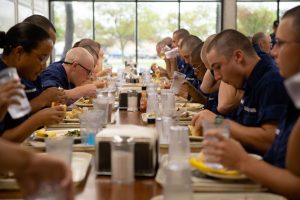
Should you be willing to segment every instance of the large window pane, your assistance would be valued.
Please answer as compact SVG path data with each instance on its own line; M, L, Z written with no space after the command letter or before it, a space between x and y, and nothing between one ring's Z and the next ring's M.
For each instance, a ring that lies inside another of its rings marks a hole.
M274 20L276 20L276 16L277 4L276 2L238 2L237 5L237 30L243 33L248 36L252 36L254 34L258 32L272 32L272 25Z
M12 0L0 0L0 30L2 31L6 31L15 24L14 4Z
M49 17L48 10L48 1L46 0L34 0L34 14L39 14L44 16L48 18Z
M31 16L33 14L32 7L32 1L30 0L19 0L18 3L18 21L21 22L26 18L29 16Z
M124 62L127 61L136 63L135 57L136 57L135 32L135 2L100 2L95 4L95 38L104 48L105 56L107 64L104 64L112 66L114 71L115 71L119 68L124 66Z
M83 38L93 38L93 25L92 20L93 16L92 9L92 2L52 2L51 6L52 8L54 25L57 31L57 41L55 47L54 56L55 60L59 60L63 58L65 54L73 45L77 41Z
M165 37L172 37L172 32L178 28L178 3L174 2L144 2L142 3L138 3L138 64L140 72L146 70L144 69L149 69L152 63L156 63L163 67L165 67L164 61L158 58L156 51L156 43Z
M280 10L279 11L280 19L284 13L288 10L292 8L300 5L300 1L292 1L288 2L280 2L279 7Z
M219 2L185 2L180 4L181 14L181 18L180 27L185 28L190 31L190 33L195 35L199 37L203 40L208 36L215 33L219 32L221 29L221 3Z

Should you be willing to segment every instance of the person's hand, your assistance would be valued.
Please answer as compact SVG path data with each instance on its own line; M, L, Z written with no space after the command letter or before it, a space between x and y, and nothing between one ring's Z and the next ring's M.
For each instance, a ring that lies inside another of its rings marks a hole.
M207 162L215 162L220 163L229 169L232 169L240 171L242 166L249 157L249 156L240 143L235 140L231 138L225 138L222 134L218 133L216 129L211 129L206 132L206 135L210 137L214 137L218 139L216 140L204 140L203 145L204 153L207 157L208 158Z
M47 101L47 106L51 106L51 103L54 102L64 104L66 104L67 98L67 97L63 89L54 87L49 87L51 88L48 88L44 91L42 92L40 96L41 96L46 103Z
M195 128L195 130L200 131L202 129L202 125L203 121L215 122L214 121L216 116L217 115L209 110L205 109L206 110L203 110L199 112L195 115L194 116L191 123Z
M33 154L29 159L26 165L16 173L17 180L23 193L25 197L29 197L35 193L40 185L44 183L45 184L49 183L49 184L53 183L58 185L60 191L62 191L65 196L64 200L65 199L70 200L74 200L74 192L72 180L72 174L70 168L66 166L66 164L62 161L46 155L38 154Z
M65 115L65 110L64 106L55 106L51 108L46 108L39 111L33 115L36 119L38 122L40 126L45 126L54 124L58 124L59 123L64 119Z
M25 86L21 85L19 80L11 80L6 83L0 86L0 121L3 120L4 117L7 112L9 105L14 104L21 104L16 100L11 98L16 95L22 97L24 96L20 93L19 89L23 89L24 87Z
M107 81L105 80L97 80L93 82L96 87L98 88L102 88L107 87Z
M184 82L183 83L180 88L180 90L178 94L180 96L186 99L188 98L189 90L189 86L187 82L186 81Z

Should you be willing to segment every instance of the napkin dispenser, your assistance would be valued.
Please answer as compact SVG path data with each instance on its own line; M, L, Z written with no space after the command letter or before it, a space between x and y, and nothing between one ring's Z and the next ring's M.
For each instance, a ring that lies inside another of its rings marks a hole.
M103 175L111 175L111 141L115 135L124 136L129 136L134 138L134 160L135 176L144 176L151 177L155 176L158 166L158 140L157 133L154 127L152 128L145 127L133 125L120 125L108 127L99 132L96 137L96 174Z

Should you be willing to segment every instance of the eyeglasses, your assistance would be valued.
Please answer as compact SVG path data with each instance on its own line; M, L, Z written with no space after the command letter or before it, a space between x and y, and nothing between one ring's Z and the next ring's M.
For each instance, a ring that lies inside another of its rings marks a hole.
M300 41L284 41L277 38L274 40L276 41L274 46L277 46L279 48L285 44L294 44L292 43L296 44L300 44Z
M79 63L76 62L76 64L83 68L84 69L85 69L89 76L91 74L92 70L90 70L85 67ZM70 65L74 64L74 62L68 62L64 61L63 63L65 64L69 64Z

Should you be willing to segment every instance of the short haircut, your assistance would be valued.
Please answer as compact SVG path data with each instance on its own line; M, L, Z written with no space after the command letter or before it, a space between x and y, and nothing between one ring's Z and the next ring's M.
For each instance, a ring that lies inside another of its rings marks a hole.
M234 50L241 49L245 54L249 56L253 56L257 54L256 53L251 43L247 37L241 33L235 30L231 29L228 29L223 31L216 35L216 36L207 47L207 53L209 53L212 49L216 50L218 54L221 54L228 58L229 57L231 56Z
M3 48L3 55L9 55L13 49L17 47L18 46L22 46L25 52L30 54L32 50L38 47L39 43L50 38L49 34L43 29L40 27L33 24L27 23L22 22L17 24L10 28L6 34L4 32L0 32L0 48Z
M194 35L189 35L185 37L184 37L180 45L180 48L184 48L189 50L191 52L193 52L191 51L203 41L198 37Z
M202 63L202 60L200 56L200 55L204 42L201 42L192 50L191 55L191 59L192 61L196 61L201 60Z
M48 31L49 28L53 30L56 34L56 30L54 26L51 22L50 20L45 17L44 16L35 14L36 15L32 15L26 18L23 22L25 22L29 23L34 24L42 28L47 31Z
M170 37L166 37L162 39L161 42L165 45L170 46L168 47L172 47L172 38Z
M101 47L100 43L97 42L91 39L86 38L81 40L80 41L78 45L78 47L82 47L86 49L91 55L97 59L99 58L99 54L98 56Z
M208 46L214 38L215 38L216 34L213 34L209 36L209 38L208 36L204 42L203 47L202 47L200 55L201 59L204 63L205 64L207 65L207 56L206 58L207 52L207 48Z
M253 45L257 44L262 40L266 39L266 34L263 32L259 32L255 34L254 35L252 38L252 43Z
M298 6L297 6L285 12L285 13L282 18L282 19L289 18L289 17L293 19L293 23L292 24L293 28L298 35L300 35L300 5Z
M189 35L190 34L188 30L181 28L183 29L179 29L175 31L174 31L173 35L176 35L178 38L179 39L183 38Z

